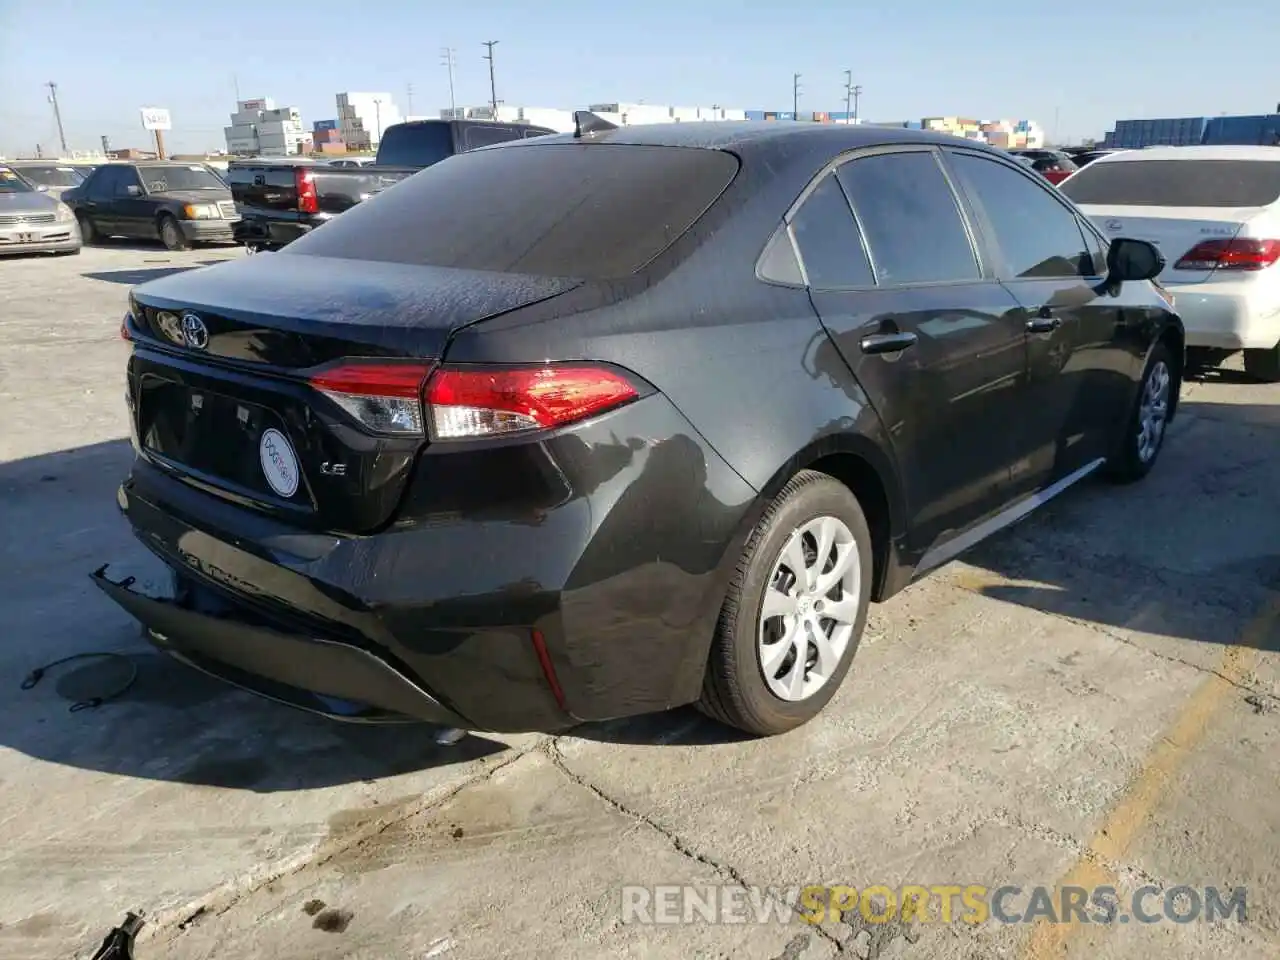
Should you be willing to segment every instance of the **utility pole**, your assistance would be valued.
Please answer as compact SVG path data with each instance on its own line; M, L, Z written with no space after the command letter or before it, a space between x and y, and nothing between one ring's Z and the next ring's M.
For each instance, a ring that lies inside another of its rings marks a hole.
M798 106L801 89L800 81L801 73L793 73L793 120L798 119Z
M413 113L413 84L409 82L406 86L407 100L407 114L411 116Z
M56 82L48 82L46 85L50 91L49 100L52 105L58 130L61 146L62 153L65 154L68 152L67 144L57 96L57 86Z
M859 118L859 100L862 93L862 87L859 85L854 85L851 92L853 104L853 119L856 123Z
M380 98L376 98L372 101L375 107L375 132L376 140L380 142L382 130L380 115L380 110L382 102Z
M853 87L851 70L845 69L845 88L846 124L852 122L852 109L851 107Z
M456 112L456 103L454 81L454 69L456 62L456 54L454 49L450 47L444 47L442 50L442 64L447 67L449 84L451 118L455 118Z
M483 42L487 49L487 54L483 56L489 63L489 68L491 87L491 105L493 113L493 119L497 120L497 107L499 102L496 96L496 86L494 66L493 48L497 45L499 41L494 40Z
M110 154L110 145L108 136L102 134L101 138L101 142L103 154L109 156Z

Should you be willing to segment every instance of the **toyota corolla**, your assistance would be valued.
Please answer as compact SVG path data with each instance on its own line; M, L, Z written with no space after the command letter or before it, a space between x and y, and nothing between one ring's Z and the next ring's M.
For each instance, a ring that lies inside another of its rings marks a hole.
M137 457L118 502L139 538L173 570L172 590L148 595L102 568L95 581L176 658L258 693L342 719L430 721L464 729L548 730L689 704L756 735L782 732L813 718L836 692L854 657L870 602L880 601L1094 472L1134 481L1152 469L1177 406L1184 333L1167 295L1150 283L1163 264L1152 244L1102 236L1045 180L996 150L918 131L838 125L692 124L614 129L587 115L577 133L500 145L451 158L402 182L278 253L166 277L135 288L122 333L132 343L127 392Z

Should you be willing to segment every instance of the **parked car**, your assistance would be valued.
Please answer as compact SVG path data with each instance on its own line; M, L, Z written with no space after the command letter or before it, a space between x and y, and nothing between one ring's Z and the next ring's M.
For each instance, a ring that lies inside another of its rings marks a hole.
M1033 170L1041 175L1052 184L1059 184L1078 168L1067 154L1057 150L1039 149L1014 149L1009 152L1028 161Z
M7 168L16 173L34 187L42 192L46 192L58 199L63 199L66 192L82 183L91 168L79 167L55 161L31 160L5 162Z
M66 201L73 210L85 241L90 243L113 236L161 240L169 250L185 250L198 243L231 241L236 213L227 184L207 164L164 161L139 161L135 162L110 162L96 168L82 184L66 193Z
M1106 149L1098 149L1084 150L1070 154L1072 162L1079 168L1086 166L1096 160L1121 152L1121 150L1108 148Z
M82 242L74 215L68 206L54 196L39 190L14 170L7 163L0 163L0 255L44 252L62 254L79 254Z
M1054 188L1000 152L937 133L847 125L726 123L584 129L468 153L423 171L274 254L166 277L135 288L122 332L132 343L127 386L138 457L117 498L136 535L173 570L174 589L150 595L101 568L95 583L148 628L155 644L234 683L329 716L426 720L466 729L549 730L697 702L708 714L755 734L781 733L818 714L849 670L872 599L879 601L1098 470L1131 482L1151 471L1177 406L1183 329L1153 284L1160 254L1145 240L1105 239Z
M1186 146L1125 151L1099 158L1060 186L1105 233L1143 238L1159 246L1168 263L1158 280L1173 293L1187 330L1188 358L1197 366L1212 365L1242 349L1247 373L1270 382L1280 381L1280 198L1280 150L1266 146Z
M400 123L386 128L373 164L349 167L323 161L235 161L229 165L229 181L242 218L235 228L235 238L252 250L277 250L370 197L421 170L451 156L483 146L555 133L544 127L473 120L460 121L430 120Z

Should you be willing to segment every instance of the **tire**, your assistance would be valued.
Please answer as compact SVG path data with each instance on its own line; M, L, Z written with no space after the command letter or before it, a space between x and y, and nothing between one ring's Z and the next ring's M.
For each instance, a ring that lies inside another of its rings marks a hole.
M83 244L91 244L101 242L102 238L98 232L91 217L86 213L80 211L77 215L77 220L80 230Z
M1244 351L1244 369L1248 375L1264 382L1272 383L1280 382L1280 345L1269 349L1248 349Z
M173 251L182 251L189 250L191 245L182 231L176 219L170 215L166 214L161 216L158 222L159 235L162 242L167 249Z
M1176 402L1179 369L1167 345L1160 341L1151 351L1120 442L1120 448L1108 463L1107 473L1112 480L1121 483L1134 482L1143 478L1151 471L1163 447L1170 416ZM1154 442L1151 441L1151 431L1155 431Z
M869 604L873 569L872 544L868 525L859 503L847 487L825 474L807 470L797 473L769 505L749 538L724 601L711 650L698 709L715 719L749 733L762 736L780 734L806 723L824 709L847 673L863 633ZM835 534L835 553L828 552L823 570L846 557L852 561L852 576L833 584L826 595L800 590L799 623L791 613L763 618L766 591L784 606L795 610L793 566L787 557L795 536L805 555L801 564L813 564L823 525ZM831 658L824 665L818 655L817 635L809 630L821 631ZM795 675L799 646L803 645L806 660L799 678ZM802 643L781 636L788 626L806 637ZM842 614L835 619L820 614L835 612L839 603ZM764 664L773 659L768 675Z

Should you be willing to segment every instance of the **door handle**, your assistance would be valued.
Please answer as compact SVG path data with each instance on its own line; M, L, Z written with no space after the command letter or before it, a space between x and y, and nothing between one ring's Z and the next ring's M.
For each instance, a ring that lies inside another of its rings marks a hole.
M1051 333L1061 327L1063 320L1059 317L1054 315L1046 308L1035 317L1027 321L1026 328L1030 333Z
M898 332L868 335L861 340L860 344L862 352L869 355L899 352L916 344L918 337L914 332L902 331Z

